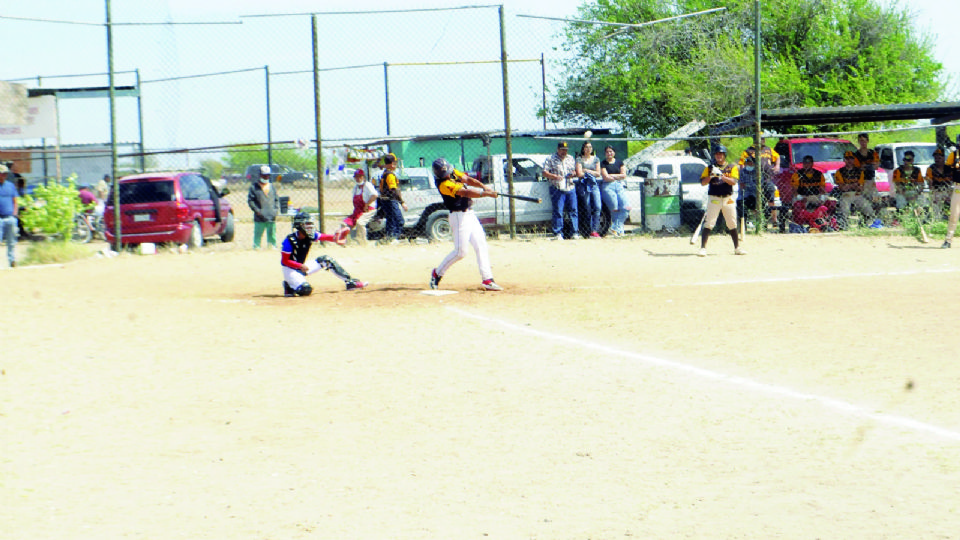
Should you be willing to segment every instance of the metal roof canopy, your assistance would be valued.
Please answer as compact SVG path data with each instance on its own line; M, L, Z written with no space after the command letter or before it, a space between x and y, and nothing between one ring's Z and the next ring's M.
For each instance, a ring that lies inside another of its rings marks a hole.
M930 119L933 126L960 119L960 102L933 102L908 104L794 108L768 109L761 111L761 127L780 128L798 125L808 125L897 121ZM751 114L744 114L710 126L708 130L711 135L725 134L753 124L755 116Z
M28 89L28 97L34 97L48 95L55 95L58 99L75 98L109 98L109 87L87 87L85 88L64 88L60 89L50 88L40 88ZM139 97L140 93L138 86L114 86L115 97Z

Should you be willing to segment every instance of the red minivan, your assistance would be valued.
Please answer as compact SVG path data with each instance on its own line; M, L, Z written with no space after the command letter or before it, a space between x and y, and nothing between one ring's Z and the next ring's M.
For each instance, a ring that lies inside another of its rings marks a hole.
M123 244L160 243L185 244L192 248L202 246L204 238L217 237L224 242L231 242L234 237L234 218L230 204L224 197L229 190L218 191L207 178L195 172L170 172L166 173L147 173L123 177L118 181L121 225L121 239ZM115 216L112 191L107 200L104 214L107 242L115 242Z

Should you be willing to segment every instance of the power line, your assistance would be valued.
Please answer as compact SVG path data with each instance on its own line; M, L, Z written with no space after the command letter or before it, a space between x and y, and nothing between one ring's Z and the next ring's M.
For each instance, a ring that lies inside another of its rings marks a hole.
M240 15L240 18L252 18L275 17L315 15L359 15L382 14L447 11L470 9L475 9L498 8L502 6L498 4L492 5L469 5L456 7L434 8L422 8L387 10L346 11L312 12L290 13L255 14Z
M173 21L163 22L112 22L110 26L162 26L185 25L229 25L242 24L241 20L235 21L189 21L177 22ZM105 22L96 22L61 20L40 18L22 17L0 15L0 19L59 24L77 25L86 26L106 26Z

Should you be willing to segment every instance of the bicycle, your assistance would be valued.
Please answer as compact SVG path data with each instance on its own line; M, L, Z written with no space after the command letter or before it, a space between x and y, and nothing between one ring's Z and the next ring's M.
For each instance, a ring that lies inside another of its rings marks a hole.
M80 212L75 215L72 234L72 241L79 243L88 243L96 236L106 240L104 225L102 215L86 212Z

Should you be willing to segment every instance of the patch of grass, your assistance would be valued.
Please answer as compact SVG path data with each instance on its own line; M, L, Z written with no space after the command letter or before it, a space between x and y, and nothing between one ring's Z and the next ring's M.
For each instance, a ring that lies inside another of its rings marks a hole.
M24 265L41 264L50 264L63 263L90 257L96 252L95 247L89 244L81 244L72 242L58 241L46 241L42 242L34 242L30 243L26 256L20 263Z

